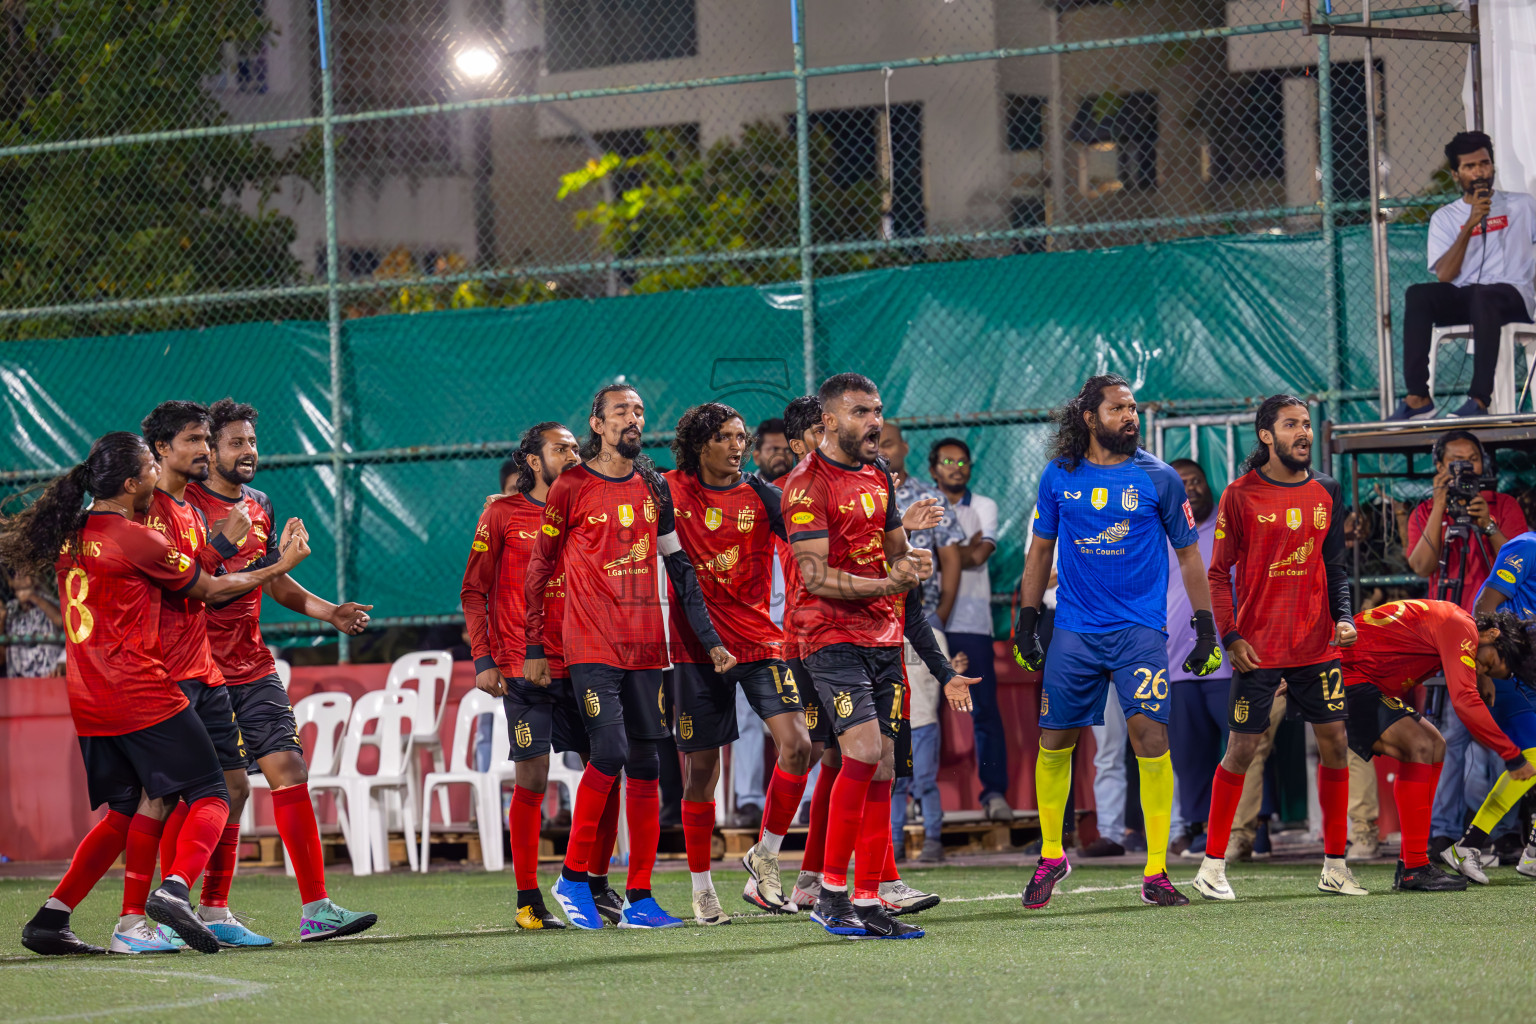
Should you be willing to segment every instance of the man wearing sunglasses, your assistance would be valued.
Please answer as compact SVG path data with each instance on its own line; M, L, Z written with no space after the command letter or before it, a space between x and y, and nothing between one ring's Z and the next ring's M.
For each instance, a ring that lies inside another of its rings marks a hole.
M934 443L929 454L929 471L951 506L967 540L959 546L962 571L960 584L948 620L943 624L951 653L964 651L981 681L971 688L978 775L981 783L980 802L990 820L1012 820L1013 812L1007 801L1009 777L1005 734L997 698L997 683L993 660L993 638L988 561L996 549L998 514L996 502L969 489L974 463L967 443L949 436Z

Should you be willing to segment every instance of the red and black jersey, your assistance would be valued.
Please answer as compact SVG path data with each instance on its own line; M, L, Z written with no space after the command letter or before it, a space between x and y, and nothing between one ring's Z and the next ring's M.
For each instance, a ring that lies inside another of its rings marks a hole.
M891 498L893 487L888 473L873 465L849 466L833 461L817 450L797 465L784 480L782 512L790 541L828 539L828 566L854 575L880 579L888 574L884 545L886 531L901 529L901 517ZM798 575L793 615L786 612L786 623L792 620L802 657L831 644L848 643L864 646L899 647L902 642L902 609L896 596L852 599L822 597L807 591Z
M496 666L507 679L523 676L525 616L524 580L544 518L545 505L522 493L493 501L478 520L460 593L477 673ZM562 619L565 594L563 575L558 572L548 580L544 592L545 623L543 649L553 678L564 678L567 674L561 654L559 628Z
M797 659L801 657L799 639L793 624L793 612L798 596L803 591L798 563L794 556L792 546L787 540L774 536L774 552L780 564L784 590L781 633L783 657L787 659ZM772 482L772 486L782 490L789 473ZM782 512L782 496L779 504Z
M224 520L236 505L242 506L252 525L237 544L232 544L221 535L213 535L209 546L222 556L222 570L230 573L254 570L276 563L281 556L280 537L269 496L260 491L242 484L240 498L230 499L193 480L186 490L186 501L200 510L209 524ZM256 588L222 606L206 608L206 628L213 659L228 685L242 685L268 676L276 672L274 660L261 632L260 623L262 588Z
M1387 695L1401 697L1429 677L1444 674L1448 695L1458 717L1477 740L1507 761L1521 757L1520 749L1497 725L1478 692L1476 656L1479 636L1472 616L1451 602L1418 599L1392 602L1354 616L1359 639L1340 653L1345 685L1369 683Z
M66 670L69 701L76 730L80 736L115 736L137 731L166 720L189 705L161 657L161 603L184 594L200 576L200 565L174 548L162 535L112 512L91 512L78 538L68 542L56 562L57 582L67 648Z
M206 608L203 602L183 595L167 595L161 606L160 640L167 669L175 681L199 680L210 686L225 685L225 679L213 659L206 622ZM206 519L198 508L157 488L150 508L141 522L160 533L181 553L199 564L204 571L216 572L224 558L209 543Z
M1227 645L1240 638L1251 644L1265 669L1313 665L1329 659L1335 623L1350 616L1350 596L1344 562L1343 507L1337 482L1315 471L1298 484L1278 484L1256 468L1236 480L1222 493L1208 578L1216 623ZM1235 613L1231 569L1236 566Z
M771 619L772 565L776 535L783 534L780 491L750 473L732 486L723 488L709 487L695 474L675 470L664 474L672 499L678 536L694 567L709 615L727 649L741 664L782 657L782 631ZM694 634L675 587L669 587L670 652L673 663L711 664L709 654Z
M559 640L565 665L596 663L626 669L662 668L668 662L658 574L658 537L674 532L670 503L659 502L637 470L621 478L606 477L583 465L565 471L551 486L525 584L525 644L543 651L546 636L545 586L559 573L564 575L566 596Z

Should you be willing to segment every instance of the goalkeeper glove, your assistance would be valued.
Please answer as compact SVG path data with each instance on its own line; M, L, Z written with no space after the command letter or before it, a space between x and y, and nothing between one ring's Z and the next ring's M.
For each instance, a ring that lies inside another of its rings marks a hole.
M1223 663L1223 655L1218 642L1213 613L1207 610L1195 611L1190 623L1196 629L1196 645L1183 666L1185 671L1192 672L1197 676L1206 676L1216 671Z
M1015 622L1012 637L1012 646L1014 658L1019 665L1030 671L1040 671L1046 658L1035 630L1039 614L1039 609L1032 607L1021 607Z

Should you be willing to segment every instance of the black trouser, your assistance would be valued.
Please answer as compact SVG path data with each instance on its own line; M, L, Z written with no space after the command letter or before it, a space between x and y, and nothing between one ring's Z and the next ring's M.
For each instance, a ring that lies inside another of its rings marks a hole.
M1503 283L1458 286L1442 282L1413 284L1406 289L1403 339L1404 369L1407 394L1428 397L1429 354L1434 327L1471 324L1474 337L1474 369L1469 394L1486 405L1490 402L1502 329L1505 324L1525 321L1529 314L1523 297L1513 285Z

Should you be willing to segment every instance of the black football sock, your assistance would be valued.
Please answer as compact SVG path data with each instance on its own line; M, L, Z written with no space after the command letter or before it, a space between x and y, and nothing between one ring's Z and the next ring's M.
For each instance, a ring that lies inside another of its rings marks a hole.
M626 900L631 904L635 904L642 900L652 898L652 889L626 889L625 894Z
M606 874L601 876L588 874L588 881L592 892L594 896L601 895L608 889L609 885L608 877Z
M572 883L588 885L588 874L584 871L578 871L573 869L568 866L562 866L561 872L562 878Z
M1464 847L1475 847L1481 849L1487 845L1489 838L1488 833L1474 825L1469 827L1458 844Z
M525 890L521 889L517 891L517 905L519 909L525 907L538 906L542 906L542 897L541 890L536 888Z

